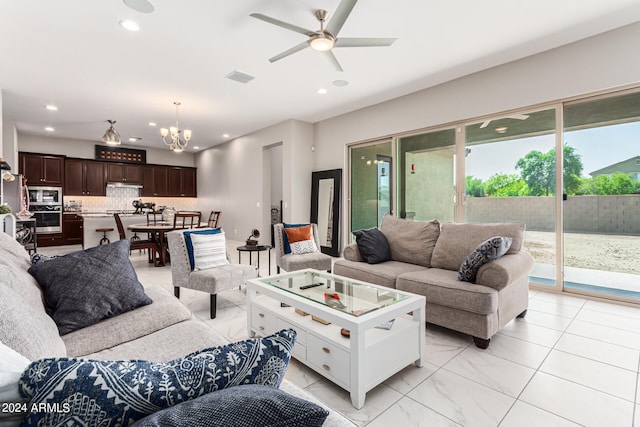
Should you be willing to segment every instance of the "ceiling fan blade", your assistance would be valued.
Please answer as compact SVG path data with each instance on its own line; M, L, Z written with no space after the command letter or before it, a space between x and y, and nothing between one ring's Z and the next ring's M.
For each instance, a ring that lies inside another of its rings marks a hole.
M320 53L331 63L331 64L336 70L341 72L344 71L332 51L328 50L330 51L324 51Z
M394 38L340 38L336 40L334 47L374 47L389 46L394 43L398 39Z
M342 0L331 18L327 24L325 28L326 31L337 37L337 36L358 0Z
M291 24L271 17L258 13L252 13L250 16L264 21L284 28L310 37L310 36L316 32Z
M306 41L303 42L275 56L268 60L272 63L304 49L308 47L309 47L309 43Z

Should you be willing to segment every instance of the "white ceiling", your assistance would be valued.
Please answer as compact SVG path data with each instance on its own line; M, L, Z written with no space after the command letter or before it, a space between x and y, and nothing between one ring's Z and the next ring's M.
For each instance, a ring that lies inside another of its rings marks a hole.
M329 20L340 0L247 0L225 1L197 0L150 0L155 7L154 13L137 13L120 0L0 0L0 78L4 118L15 122L20 132L99 142L107 127L106 119L118 120L116 126L126 147L162 147L158 129L172 125L175 119L174 101L181 101L180 126L194 131L190 147L207 148L226 141L224 132L234 138L288 119L315 122L448 81L452 79L639 21L640 2L632 0L360 0L339 34L343 37L398 37L391 47L333 49L345 72L336 72L322 56L309 48L272 64L267 59L305 40L305 36L248 16L257 12L312 30L320 28L312 12L321 8L329 10ZM257 77L245 85L224 78L234 68ZM129 32L118 25L122 19L132 19L140 25L140 32ZM349 81L348 87L336 87L331 83L339 79ZM133 145L125 141L130 135L144 138ZM45 111L45 104L56 104L58 112ZM44 132L44 126L54 126L54 133ZM329 92L322 96L315 92L322 87ZM148 127L148 121L158 122L158 128Z

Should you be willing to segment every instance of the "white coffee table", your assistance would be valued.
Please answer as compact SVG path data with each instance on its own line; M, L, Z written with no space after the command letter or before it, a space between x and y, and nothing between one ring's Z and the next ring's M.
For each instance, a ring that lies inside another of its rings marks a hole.
M363 408L366 392L412 363L419 367L423 365L423 351L425 335L425 297L311 269L253 279L246 281L248 300L247 311L249 336L264 336L286 328L297 330L297 340L293 350L294 357L350 393L353 406L358 409ZM378 328L382 323L393 320L393 325L389 330ZM311 314L331 323L325 324L313 320ZM340 333L343 328L349 331L351 337L345 337ZM311 315L301 315L296 311L300 311ZM305 285L315 285L305 289Z

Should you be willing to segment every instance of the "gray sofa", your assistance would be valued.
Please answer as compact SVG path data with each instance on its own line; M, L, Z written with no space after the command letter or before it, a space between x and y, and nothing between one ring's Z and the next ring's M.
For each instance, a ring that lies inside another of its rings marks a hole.
M181 302L160 286L146 288L145 292L153 301L152 303L102 321L94 325L60 336L56 324L46 313L41 290L37 282L27 271L31 264L27 252L13 239L4 233L0 233L0 342L31 360L50 357L79 357L103 360L142 359L153 361L166 361L178 358L203 348L227 344L226 339L191 313ZM280 387L289 393L324 406L303 390L286 381ZM329 410L330 414L325 422L326 426L354 426L351 422L334 411ZM87 283L87 290L91 289L91 283ZM0 425L4 421L0 415Z
M361 255L355 242L349 245L343 251L344 259L334 262L334 273L340 275L426 296L426 322L435 324L471 335L479 348L487 348L493 335L502 327L516 317L525 316L528 305L528 276L535 262L530 254L522 249L525 227L524 223L492 224L476 224L446 223L441 226L437 220L427 222L399 219L388 215L383 218L380 229L390 245L391 260L375 264L368 264ZM474 284L458 280L458 270L465 259L480 243L494 236L510 237L513 242L505 255L480 267Z

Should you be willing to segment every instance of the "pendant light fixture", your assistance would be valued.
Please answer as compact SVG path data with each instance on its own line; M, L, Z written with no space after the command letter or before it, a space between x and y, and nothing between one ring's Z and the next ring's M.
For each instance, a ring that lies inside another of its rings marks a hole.
M102 138L102 141L110 145L120 145L121 141L120 136L113 126L117 122L114 120L106 120L110 125Z

